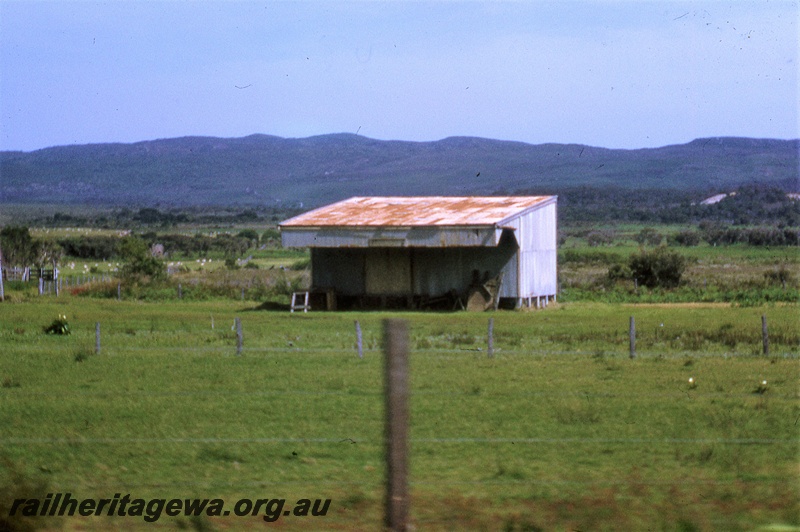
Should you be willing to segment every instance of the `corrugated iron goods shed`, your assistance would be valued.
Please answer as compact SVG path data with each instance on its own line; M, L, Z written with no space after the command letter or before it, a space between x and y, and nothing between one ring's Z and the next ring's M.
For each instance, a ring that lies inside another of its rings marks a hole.
M312 291L326 293L331 300L364 306L402 304L415 308L443 301L464 304L476 290L495 287L492 303L508 305L542 304L556 297L556 196L526 196L521 197L355 197L317 209L285 221L280 226L284 247L310 247L312 262Z

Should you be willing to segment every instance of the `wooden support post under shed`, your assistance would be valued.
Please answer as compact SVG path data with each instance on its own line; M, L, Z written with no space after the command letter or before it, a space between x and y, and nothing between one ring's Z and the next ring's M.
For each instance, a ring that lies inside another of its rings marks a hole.
M326 309L329 311L333 311L337 310L337 300L335 291L333 289L329 289L325 291L326 301Z

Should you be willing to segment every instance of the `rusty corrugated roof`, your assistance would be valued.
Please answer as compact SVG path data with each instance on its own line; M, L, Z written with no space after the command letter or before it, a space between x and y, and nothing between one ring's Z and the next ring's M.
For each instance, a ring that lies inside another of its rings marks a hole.
M554 197L548 196L463 197L438 196L434 197L354 197L297 216L281 223L280 227L326 227L330 226L401 227L426 226L488 226L495 225L528 209L546 202Z

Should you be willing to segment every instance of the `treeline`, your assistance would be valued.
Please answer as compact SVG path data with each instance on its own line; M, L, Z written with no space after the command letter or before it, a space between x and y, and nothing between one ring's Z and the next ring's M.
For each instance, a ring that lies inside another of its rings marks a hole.
M77 236L57 238L33 238L26 226L8 226L0 230L0 245L6 265L24 267L34 264L38 266L46 265L65 257L99 261L118 260L124 258L126 238L115 236ZM245 229L236 234L220 233L213 236L200 234L189 236L177 234L167 234L159 235L153 232L137 234L132 236L157 255L187 257L205 257L213 255L231 258L242 256L247 250L261 245L276 246L279 236L276 230L268 230L261 234L251 229Z
M782 228L776 227L760 227L746 228L726 227L722 225L713 223L702 226L700 233L705 241L712 245L727 245L741 243L757 246L800 246L800 229L787 227Z
M731 192L735 193L712 205L702 205L701 201L715 194L711 191L635 190L616 188L583 188L560 190L530 189L515 191L516 194L558 194L558 224L569 226L592 223L616 222L666 224L698 224L703 221L717 222L729 225L776 225L780 227L800 227L800 201L790 199L783 189L752 185L748 185Z
M274 224L301 213L295 208L262 207L254 208L246 208L228 207L224 208L204 207L195 207L162 209L154 207L143 207L138 209L118 208L78 214L58 211L51 215L33 217L25 221L30 225L46 227L88 227L104 229L155 228L165 229L185 225L237 225L254 223L267 224Z
M754 246L800 246L800 228L794 227L759 226L753 227L735 227L715 222L703 221L698 225L698 229L685 229L672 234L666 235L651 227L646 227L631 237L635 242L643 246L655 247L665 243L671 246L678 246L689 247L698 245L703 242L713 245L723 245L746 244ZM584 238L590 247L606 246L612 245L625 239L613 229L569 229L562 231L560 242L563 245L568 237Z
M734 190L721 191L730 194L720 202L710 205L700 204L705 199L720 191L702 190L691 191L660 189L640 190L608 187L554 188L529 188L514 190L498 190L496 194L509 195L553 194L558 196L558 221L561 226L571 226L612 222L654 224L698 224L704 220L729 225L775 225L781 228L800 226L800 201L789 199L785 189L760 185L746 185ZM85 213L57 212L53 215L35 217L25 221L30 225L49 227L87 227L111 229L165 229L190 225L240 226L247 224L273 225L300 213L301 209L260 206L255 208L235 207L218 208L208 207L195 207L160 209L155 207L121 208Z
M275 236L276 231L267 231L260 235L255 230L243 230L236 234L220 233L213 236L200 234L193 235L144 233L137 235L149 246L162 245L164 256L177 256L189 258L204 257L211 255L221 255L229 258L242 256L247 250L258 246L262 243L274 245L276 241ZM113 236L78 236L56 239L56 243L60 246L66 256L82 259L97 260L109 260L119 258L119 248L120 238Z

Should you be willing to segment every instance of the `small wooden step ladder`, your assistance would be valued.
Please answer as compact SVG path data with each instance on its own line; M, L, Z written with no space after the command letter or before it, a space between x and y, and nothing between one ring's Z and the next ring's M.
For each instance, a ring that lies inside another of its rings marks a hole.
M307 312L310 310L309 297L309 291L303 292L293 292L291 300L290 311L292 313L296 310L303 310L303 312ZM302 296L302 303L297 302Z

